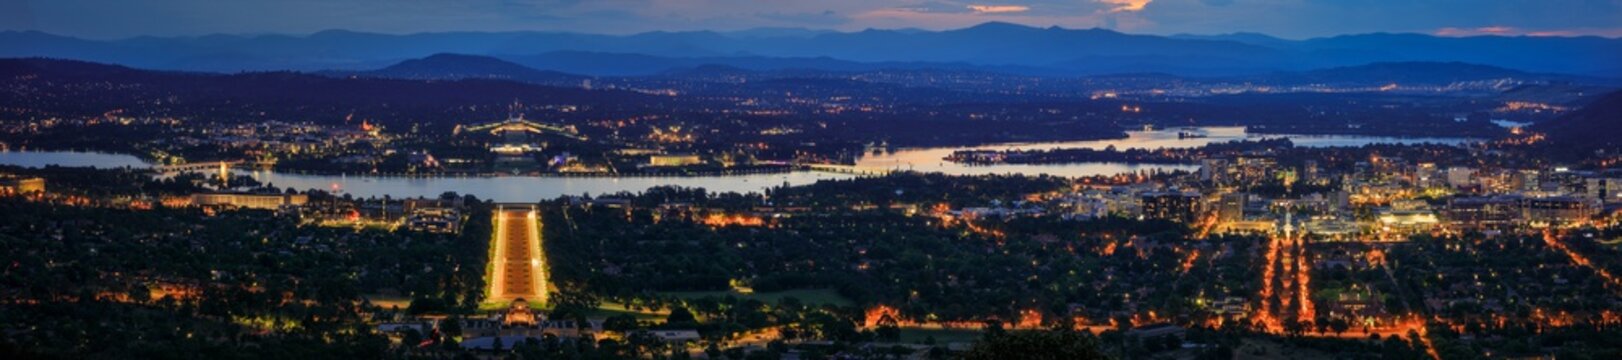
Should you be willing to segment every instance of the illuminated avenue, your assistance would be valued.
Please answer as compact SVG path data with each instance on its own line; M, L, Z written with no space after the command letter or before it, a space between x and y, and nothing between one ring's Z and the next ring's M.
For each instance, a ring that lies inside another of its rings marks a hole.
M490 294L489 300L505 304L516 299L545 304L548 293L545 268L546 262L541 247L540 224L533 206L517 207L509 209L506 205L500 205L493 215L496 232L492 241L494 246L491 269Z

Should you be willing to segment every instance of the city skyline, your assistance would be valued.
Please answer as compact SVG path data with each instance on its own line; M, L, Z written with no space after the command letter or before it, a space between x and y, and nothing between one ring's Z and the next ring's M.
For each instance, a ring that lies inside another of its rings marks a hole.
M1130 359L1622 359L1622 156L1622 0L830 0L797 2L774 0L0 0L0 249L0 359L511 359L515 360Z

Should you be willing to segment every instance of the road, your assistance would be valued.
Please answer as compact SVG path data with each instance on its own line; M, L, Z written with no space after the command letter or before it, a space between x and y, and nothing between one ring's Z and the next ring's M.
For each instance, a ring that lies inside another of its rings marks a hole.
M493 244L492 271L489 301L498 302L507 302L517 298L523 298L528 301L545 303L547 297L545 262L541 247L540 223L538 217L538 211L533 207L523 207L515 208L504 206L495 211L493 224L495 228Z

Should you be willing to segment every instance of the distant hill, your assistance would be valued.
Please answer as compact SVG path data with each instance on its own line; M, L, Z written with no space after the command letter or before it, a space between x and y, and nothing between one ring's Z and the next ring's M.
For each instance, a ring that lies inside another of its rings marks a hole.
M936 62L861 62L822 57L723 56L705 57L675 57L638 54L571 51L558 51L532 55L503 55L502 59L525 65L531 68L597 76L640 76L660 74L672 71L710 65L719 65L754 71L795 70L815 70L841 72L885 70L914 70L923 69L995 71L1016 74L1052 74L1058 72L1052 69L1032 67L979 65L963 62L950 63Z
M887 62L869 63L820 58L724 57L678 58L633 54L574 52L556 52L533 56L521 56L504 59L475 55L443 54L403 61L377 70L318 72L326 76L430 80L497 79L552 86L579 87L587 80L596 78L602 87L629 86L677 87L686 90L726 90L689 82L729 82L793 78L821 79L858 77L868 82L896 84L912 87L931 87L987 94L1028 85L1054 75L1037 68L980 66L963 63ZM1143 88L1186 85L1247 83L1280 86L1326 85L1372 88L1392 84L1411 86L1448 86L1463 82L1482 81L1487 83L1464 84L1477 95L1503 90L1502 85L1532 85L1557 86L1581 91L1622 87L1622 80L1554 74L1539 74L1483 65L1449 62L1394 62L1234 77L1196 77L1157 73L1129 73L1079 76L1088 83L1117 84ZM1541 102L1567 102L1583 95L1545 97ZM576 75L554 69L592 74ZM536 66L554 70L537 70Z
M1386 62L1354 66L1327 68L1300 72L1280 73L1256 77L1258 82L1301 84L1315 83L1328 84L1379 84L1388 83L1411 84L1438 84L1442 85L1459 82L1513 78L1522 79L1567 79L1578 80L1579 77L1563 75L1542 75L1492 66L1454 62Z
M757 74L753 71L733 66L718 64L706 64L688 68L671 69L661 74L662 76L675 77L698 78L712 77L743 76Z
M334 30L303 36L273 35L248 36L146 37L107 41L79 39L36 32L0 32L0 57L53 57L112 63L145 68L221 72L279 70L343 70L378 69L404 60L444 53L494 56L534 68L603 75L648 74L697 64L647 66L646 59L618 59L621 66L606 62L590 71L576 71L587 66L574 59L572 68L541 66L547 60L526 58L543 54L636 54L662 59L733 59L721 64L755 70L744 59L789 59L817 69L834 70L849 63L923 63L1035 69L1058 75L1162 72L1187 76L1222 76L1251 75L1383 62L1466 62L1530 72L1622 77L1622 39L1591 37L1441 37L1419 34L1363 34L1301 40L1280 39L1257 34L1155 36L1128 34L1102 29L1039 28L995 22L954 30L869 30L854 32L830 32L788 29L765 29L724 33L701 31L609 35L551 32L458 32L393 35ZM553 65L569 62L554 55Z
M828 123L824 134L867 140L881 134L894 144L935 144L1079 138L1118 134L1123 122L1131 124L1253 126L1277 133L1348 133L1412 136L1489 136L1505 131L1487 122L1463 123L1405 106L1413 100L1380 94L1238 94L1144 104L1145 114L1116 115L1122 100L1077 101L1076 83L1114 84L1143 81L1169 83L1183 81L1169 75L1150 74L1110 76L1084 81L1054 81L968 71L925 70L837 73L808 70L755 71L722 65L700 66L646 78L602 78L602 88L639 90L595 90L543 86L502 79L420 80L357 76L328 76L291 72L254 72L230 74L144 70L76 61L31 58L0 60L0 115L18 119L97 118L113 112L122 116L175 118L190 121L257 123L272 120L352 125L351 120L372 120L371 124L449 131L454 124L505 117L515 103L525 104L535 118L575 125L608 117L642 114L673 114L697 121L736 121L732 116L714 116L711 109L733 105L732 99L752 98L764 103L792 104L793 99L848 99L850 106L876 104L895 110L750 117L750 121L797 123L802 118ZM482 72L527 72L507 64L478 59ZM1056 82L1046 96L1004 90ZM640 90L678 88L679 96L643 94ZM1005 114L999 121L982 121L972 115L997 112ZM470 73L427 66L441 74L460 76ZM1055 117L1048 109L1087 116Z
M1549 142L1554 145L1578 148L1606 148L1622 146L1622 91L1616 91L1603 96L1582 108L1557 118L1538 123L1531 129L1547 134Z
M1281 48L1292 46L1293 42L1289 40L1282 39L1259 33L1245 32L1236 33L1213 35L1179 34L1169 36L1173 38L1185 39L1224 41L1231 41L1254 45Z
M373 77L403 79L493 79L518 81L527 83L571 87L578 86L590 77L554 71L539 70L492 57L471 55L441 53L422 58L407 60L381 69L368 71L325 72L330 75Z

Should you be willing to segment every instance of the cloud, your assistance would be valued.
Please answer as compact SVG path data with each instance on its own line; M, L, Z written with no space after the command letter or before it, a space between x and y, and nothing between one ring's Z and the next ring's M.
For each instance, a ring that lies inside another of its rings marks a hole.
M1495 34L1517 36L1595 35L1611 37L1622 36L1616 14L1622 14L1622 0L1092 0L480 0L153 0L131 1L83 0L0 0L0 30L36 30L66 35L105 39L144 35L262 34L266 33L305 34L332 28L387 33L524 30L624 34L652 31L739 30L760 27L802 27L848 31L905 28L948 29L998 21L1045 27L1085 28L1102 26L1123 31L1155 34L1257 32L1289 38L1301 38L1375 32L1414 32L1456 36Z
M1622 28L1581 28L1559 29L1527 29L1508 26L1496 25L1472 28L1445 27L1434 30L1433 35L1452 37L1485 36L1558 36L1565 37L1590 35L1594 36L1615 37L1622 36Z
M759 18L783 23L774 25L784 25L788 26L809 25L815 25L832 26L846 23L850 19L830 10L826 10L821 12L805 13L791 13L765 12L756 14Z
M1134 12L1143 10L1145 6L1152 2L1154 0L1095 0L1100 3L1111 6L1107 11L1114 12Z
M1511 35L1521 32L1514 27L1500 26L1488 26L1486 27L1468 28L1446 27L1438 29L1435 34L1441 36L1463 36L1486 35Z
M850 28L891 28L906 27L937 30L962 28L981 24L992 21L1022 24L1030 26L1056 26L1072 28L1086 28L1104 26L1106 14L1101 11L1052 11L1053 6L1042 3L1040 9L1018 12L988 12L976 11L963 5L947 9L941 9L924 6L890 7L858 12L850 14L851 21L843 27Z
M1013 5L969 5L966 7L976 13L1016 13L1025 12L1030 10L1029 6Z

